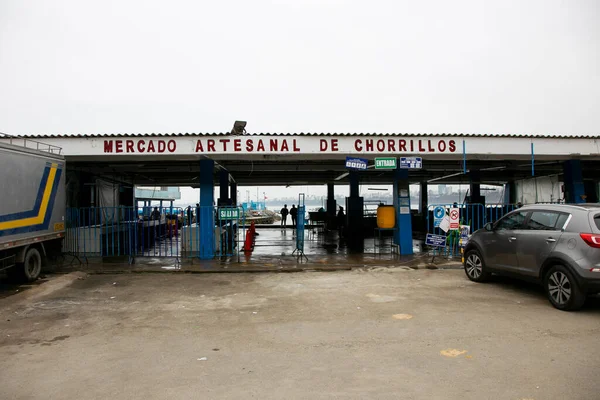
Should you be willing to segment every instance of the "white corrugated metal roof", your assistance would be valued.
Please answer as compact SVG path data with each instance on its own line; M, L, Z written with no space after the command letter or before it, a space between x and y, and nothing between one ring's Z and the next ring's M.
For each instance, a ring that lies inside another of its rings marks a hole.
M431 137L441 136L448 137L510 137L533 138L600 138L600 134L575 135L563 134L531 134L527 133L519 134L491 133L400 133L387 132L383 133L378 132L352 133L345 132L319 133L314 132L274 133L265 132L263 133L249 133L244 136L259 136L263 135L286 136L375 136L394 135L398 136ZM230 135L230 132L196 133L156 133L104 133L82 134L28 134L19 136L27 138L65 138L110 137L170 137L193 136L221 136Z

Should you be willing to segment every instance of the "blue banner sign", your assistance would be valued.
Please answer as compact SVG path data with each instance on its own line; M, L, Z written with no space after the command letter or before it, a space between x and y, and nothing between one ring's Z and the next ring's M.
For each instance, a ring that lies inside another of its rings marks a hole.
M400 160L400 168L403 169L421 169L422 167L422 158L420 157L401 157Z
M438 235L429 233L426 236L426 245L434 247L446 247L446 236L442 235Z
M366 159L358 158L346 157L346 165L345 163L346 168L350 169L359 170L366 170L368 166L368 160Z

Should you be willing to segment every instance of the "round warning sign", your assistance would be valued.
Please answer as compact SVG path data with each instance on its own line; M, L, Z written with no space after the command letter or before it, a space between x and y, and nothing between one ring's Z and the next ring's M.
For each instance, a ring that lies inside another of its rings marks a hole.
M442 219L445 215L445 210L443 207L439 206L434 209L434 218L438 219Z
M459 229L460 212L458 208L451 208L449 213L450 217L450 228L451 230L455 230Z

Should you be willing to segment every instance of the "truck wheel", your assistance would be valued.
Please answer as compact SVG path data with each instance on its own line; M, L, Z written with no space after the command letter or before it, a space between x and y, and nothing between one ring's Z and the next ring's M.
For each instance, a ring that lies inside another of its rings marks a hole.
M25 256L24 263L15 267L21 270L20 271L25 281L31 282L36 280L39 276L41 272L42 264L42 260L41 256L39 252L36 248L29 248Z

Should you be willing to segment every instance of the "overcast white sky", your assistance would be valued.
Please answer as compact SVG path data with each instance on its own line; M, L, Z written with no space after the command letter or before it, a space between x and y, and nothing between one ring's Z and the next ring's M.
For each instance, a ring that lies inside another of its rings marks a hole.
M42 133L220 132L230 130L234 119L248 120L248 132L434 132L598 134L600 125L600 1L592 0L415 1L411 0L296 0L168 1L0 0L0 131L13 134Z
M166 1L0 0L0 131L11 133L227 132L236 118L248 120L248 132L457 132L598 133L600 124L600 62L600 2L593 0L425 1L403 0L380 1L304 0Z

